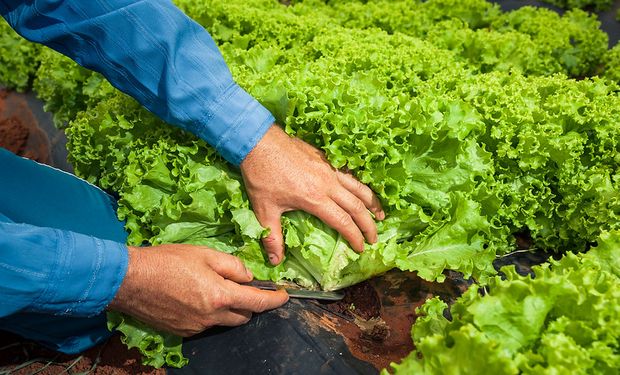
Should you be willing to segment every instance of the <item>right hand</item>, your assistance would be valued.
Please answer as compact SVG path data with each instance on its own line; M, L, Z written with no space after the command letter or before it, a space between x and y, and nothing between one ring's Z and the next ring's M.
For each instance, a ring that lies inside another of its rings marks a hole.
M358 252L363 252L365 239L370 243L375 243L378 238L377 228L373 217L381 221L386 217L379 200L370 188L363 184L350 174L339 171L331 166L322 152L304 141L289 136L278 126L274 124L242 162L240 167L250 202L258 220L262 226L270 228L270 234L262 240L271 263L277 266L284 258L284 242L281 225L281 217L284 212L296 210L303 210L315 216L340 233L353 249Z
M185 337L199 333L213 326L235 326L247 323L253 314L278 307L289 301L286 291L265 291L237 284L251 281L253 276L239 258L201 246L189 245L161 245L147 248L129 247L129 264L127 273L119 290L108 308L134 317L156 328Z

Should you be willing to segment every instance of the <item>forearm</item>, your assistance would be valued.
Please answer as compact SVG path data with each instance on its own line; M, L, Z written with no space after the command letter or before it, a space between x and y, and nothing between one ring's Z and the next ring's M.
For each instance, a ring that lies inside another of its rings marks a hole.
M206 30L185 15L168 0L93 0L89 1L71 0L37 0L32 3L19 0L0 0L0 12L15 29L27 39L44 44L70 57L85 67L100 72L117 88L133 97L163 120L192 132L214 146L224 158L237 166L262 137L274 120L273 116L261 105L235 83L214 42Z
M125 275L127 268L127 249L125 245L88 236L73 232L2 221L0 216L0 318L21 312L33 312L60 315L88 317L100 314L114 297Z

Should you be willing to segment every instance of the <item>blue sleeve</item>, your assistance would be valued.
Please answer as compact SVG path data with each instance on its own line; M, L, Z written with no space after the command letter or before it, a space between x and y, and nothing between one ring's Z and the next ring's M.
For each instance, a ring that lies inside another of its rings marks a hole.
M3 221L0 214L0 297L0 318L21 312L30 312L81 317L89 317L99 315L112 300L121 284L126 272L128 263L128 253L125 245L72 232Z
M83 66L101 73L117 88L133 97L148 109L167 122L196 134L214 147L229 162L238 165L259 141L275 120L269 111L235 83L216 45L206 30L189 18L168 0L0 0L0 13L16 31L27 39L44 44L70 57Z

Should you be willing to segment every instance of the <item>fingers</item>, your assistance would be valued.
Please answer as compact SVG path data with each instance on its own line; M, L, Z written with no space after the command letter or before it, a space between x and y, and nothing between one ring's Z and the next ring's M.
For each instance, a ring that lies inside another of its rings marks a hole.
M361 231L350 214L333 200L326 200L322 203L308 208L307 211L316 216L338 232L347 240L350 246L357 252L363 252L364 246L364 237Z
M369 212L364 204L361 200L346 189L342 189L334 195L332 199L350 215L369 243L375 243L377 240L377 228L375 223Z
M253 287L235 284L228 287L231 292L230 309L243 310L257 313L273 309L281 306L287 302L289 297L285 290L271 291L262 290Z
M385 214L382 208L380 201L371 189L349 174L341 171L337 171L337 176L340 183L348 190L363 202L366 208L372 212L377 220L382 220L385 218Z
M253 278L252 272L248 270L240 259L232 255L216 251L217 250L206 249L205 254L209 266L217 273L224 278L240 283L250 282Z
M220 314L214 319L218 322L214 325L223 326L229 326L229 327L242 325L246 323L250 320L252 316L252 312L244 310L231 309Z
M258 313L273 309L281 306L287 302L289 297L285 290L271 291L262 290L253 287L240 285L230 280L224 280L224 288L229 296L221 307L219 312L210 318L211 323L208 326L218 325L223 326L235 326L247 323L250 319L253 313Z
M276 209L269 209L268 211L258 210L256 212L257 219L262 226L270 229L270 234L261 240L266 251L271 264L276 265L280 263L284 256L284 243L281 225L281 212Z

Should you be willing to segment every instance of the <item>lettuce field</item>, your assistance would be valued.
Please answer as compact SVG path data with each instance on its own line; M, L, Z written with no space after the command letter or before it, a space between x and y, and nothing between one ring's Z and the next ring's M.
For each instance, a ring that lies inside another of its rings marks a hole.
M378 224L380 240L357 255L336 232L305 212L290 212L283 219L287 257L279 267L270 266L259 242L265 233L252 212L239 171L201 140L159 120L131 98L113 88L101 75L84 69L57 53L19 38L4 22L0 26L0 83L20 90L31 88L43 99L58 125L66 130L71 163L79 176L119 196L118 216L126 221L130 244L188 243L205 245L241 257L258 279L292 280L305 287L335 290L350 286L394 268L414 272L426 280L443 282L446 270L457 271L475 283L452 307L437 299L428 300L411 332L416 350L388 371L405 374L616 374L620 364L620 47L608 49L608 36L601 30L596 16L576 8L560 14L543 8L525 7L508 12L484 0L297 0L285 5L275 0L175 0L177 5L212 34L238 83L265 105L287 132L320 148L335 168L346 168L378 194L388 217ZM110 312L109 327L123 332L128 347L138 347L149 365L184 366L180 338L157 332L132 318ZM535 268L534 276L521 276L510 268L494 269L493 260L516 249L515 234L531 238L532 247L550 252L551 261Z

